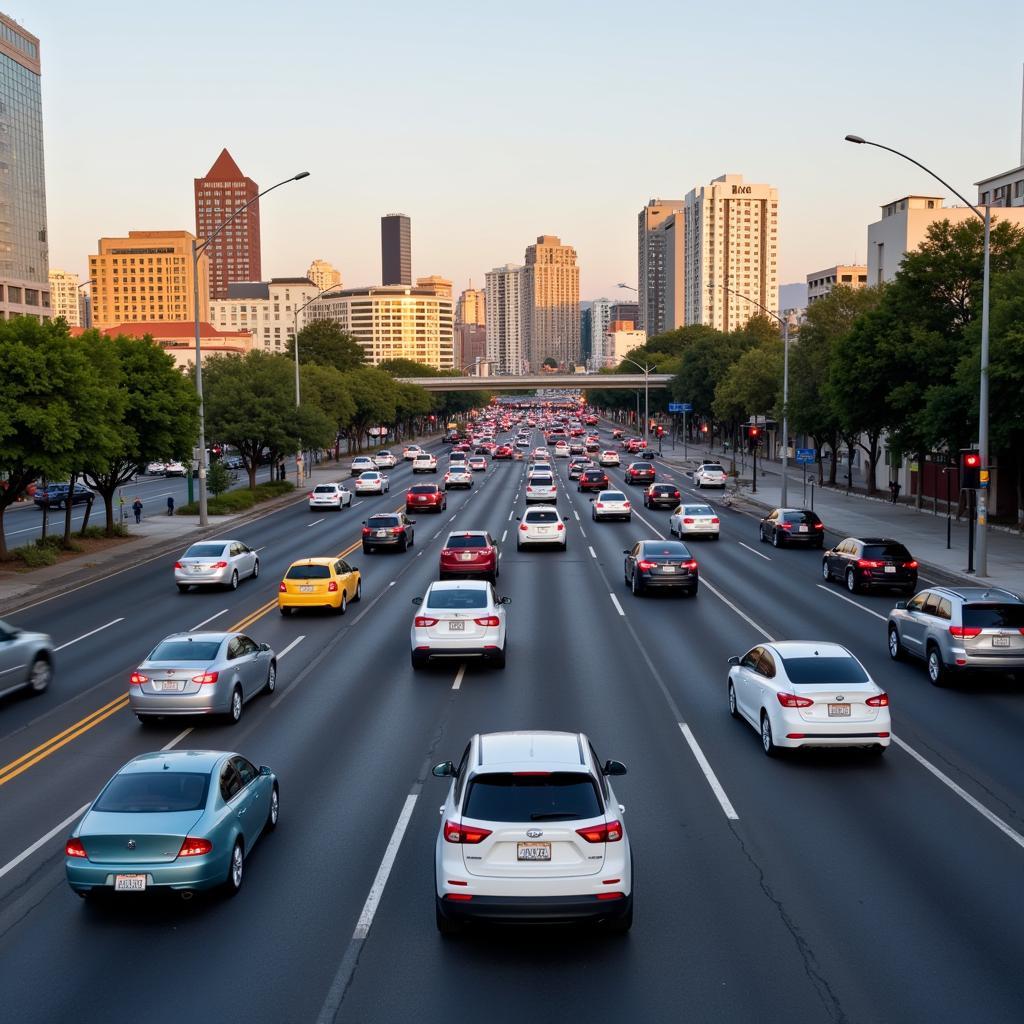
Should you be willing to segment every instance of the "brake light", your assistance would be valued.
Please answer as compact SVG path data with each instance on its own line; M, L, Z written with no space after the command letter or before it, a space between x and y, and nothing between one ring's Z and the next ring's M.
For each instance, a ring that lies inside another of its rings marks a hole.
M712 517L711 521L713 525L714 524L718 524L721 522L720 521L719 517Z
M857 564L858 568L880 568L885 564L883 561L875 560L858 559Z
M286 593L287 591L287 585L283 580L279 585L279 592Z
M457 892L459 893L447 893L444 898L450 901L467 902L473 900L473 894L465 893Z
M563 531L564 529L564 524L560 523L558 523L556 529L556 531Z
M903 563L903 568L913 569L917 569L919 564L916 560L913 560L908 562Z
M177 560L174 564L174 568L177 569L182 569L184 568L181 562Z
M697 569L698 564L696 560L692 560L681 563L681 567L686 569L693 570Z
M980 635L982 631L980 627L949 626L949 633L954 637L959 639L968 638L972 638Z
M427 616L416 616L414 620L414 626L420 628L432 627L437 624L438 619Z
M691 517L684 517L683 522L685 524L692 524L696 521Z
M400 526L398 527L393 527L391 530L392 534L396 535L401 534L405 532L405 526Z
M182 844L178 854L179 857L186 857L204 855L212 852L212 844L209 840L201 838L186 837Z
M222 569L228 567L228 561L219 561L213 564L213 568L218 569Z
M596 508L602 508L604 507L604 503L600 502L596 502L595 505Z
M792 530L793 524L789 522L782 522L778 524L785 530Z
M814 528L820 530L824 530L824 524L820 522L814 524Z
M628 500L623 503L623 507L627 509L631 507L630 503Z
M455 553L452 549L444 548L441 552L441 558L452 558Z
M800 697L794 694L783 692L777 694L778 701L783 707L790 708L804 708L813 706L815 700L804 697Z
M456 822L446 821L444 828L444 839L451 843L476 845L491 834L490 830L461 824Z
M310 499L314 497L314 493L313 492L309 492L308 496Z
M520 531L526 531L528 528L526 523L524 523L519 526Z
M526 492L528 492L528 493L532 491L532 487L528 485L526 488Z
M637 567L642 570L646 571L652 569L657 563L642 560L637 562Z
M130 685L140 686L147 682L148 682L148 677L138 672L133 672L129 678Z
M363 527L362 532L362 536L366 536L371 534L371 529L367 527Z
M598 900L605 901L619 899L624 899L624 894L619 891L610 891L608 892L602 892L595 895Z
M78 858L86 858L87 854L80 839L76 838L71 838L66 841L65 852L66 856Z
M202 685L207 685L216 683L220 673L213 671L215 672L205 672L193 677L192 678L192 682Z
M499 626L500 622L499 618L496 616L487 616L479 618L475 618L474 622L478 625L486 627L495 627Z
M868 706L875 707L889 707L889 699L887 693L883 693L869 698L865 702Z
M610 822L602 823L576 830L578 834L586 841L590 843L613 842L621 841L623 834L622 826L617 819ZM609 896L612 894L602 894L602 896Z

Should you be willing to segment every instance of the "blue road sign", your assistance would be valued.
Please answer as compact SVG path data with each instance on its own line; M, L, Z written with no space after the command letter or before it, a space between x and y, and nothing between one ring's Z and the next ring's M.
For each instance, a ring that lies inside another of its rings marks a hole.
M692 403L669 403L668 408L669 413L681 413L692 412Z
M799 464L801 463L806 464L813 463L815 459L815 449L809 448L796 448L795 461Z

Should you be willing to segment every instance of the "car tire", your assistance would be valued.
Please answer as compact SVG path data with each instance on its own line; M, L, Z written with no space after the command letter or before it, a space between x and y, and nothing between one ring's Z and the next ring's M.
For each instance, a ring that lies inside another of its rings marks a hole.
M720 534L715 534L711 535L711 539L716 542L720 540Z
M781 537L778 530L773 530L771 541L773 547L777 548L781 548L783 544Z
M278 786L275 782L272 787L270 805L265 826L265 830L269 832L275 830L279 821L279 790Z
M228 723L233 726L237 725L241 720L243 713L243 700L241 688L236 685L231 695L231 699L227 715Z
M411 652L411 665L414 671L426 670L428 662L427 659L415 652Z
M926 666L929 679L932 685L940 688L945 686L948 680L948 671L942 659L941 653L936 644L932 643L927 647L926 660Z
M409 531L409 547L414 546L415 538L414 531Z
M224 890L227 896L235 896L241 889L244 879L244 846L240 836L235 842L229 862L227 877L224 884Z
M356 602L360 601L362 596L361 589L361 577L357 582L357 586L353 601Z
M442 937L452 937L461 934L463 930L463 924L448 917L442 909L440 899L435 897L436 904L435 909L435 918L437 930Z
M258 559L254 563L253 570L251 576L252 579L258 579L260 570L260 563Z
M731 679L728 684L728 689L727 693L728 697L728 703L729 713L732 718L737 719L740 717L738 710L734 686Z
M761 743L764 753L769 757L777 757L780 749L775 745L772 733L770 719L766 711L762 711L760 727Z
M759 539L761 543L766 543L766 537L763 525L759 526Z
M822 579L827 582L831 581L832 577L831 571L829 567L827 559L823 559L822 564Z
M494 668L502 670L506 667L507 640L505 646L500 651L492 660L492 664Z
M898 630L895 625L890 625L888 631L888 638L887 645L890 658L894 661L905 660L905 650L900 640Z
M369 555L373 554L374 550L372 546L362 545L362 551L365 555Z
M293 609L289 607L279 606L279 611L283 618L292 615Z
M846 570L845 583L847 590L851 593L857 593L860 588L856 578L856 576L852 568Z
M596 522L597 518L596 512L592 507L592 520Z
M271 661L268 671L267 678L263 688L263 692L268 695L273 694L276 688L277 669L275 661Z
M145 715L136 715L141 726L145 729L151 728L153 726L157 723L157 719L153 716Z
M643 592L643 586L642 582L638 582L637 575L634 570L630 578L630 588L634 597L640 597Z
M346 613L348 604L347 593L343 588L341 595L340 601L336 612L343 617Z
M868 747L868 753L873 757L881 757L887 749L887 747L881 744L874 744Z
M238 589L239 578L237 570L233 570L231 578L228 586L230 590L235 591Z
M178 592L182 594L187 593L190 589L190 585L178 583L177 586Z

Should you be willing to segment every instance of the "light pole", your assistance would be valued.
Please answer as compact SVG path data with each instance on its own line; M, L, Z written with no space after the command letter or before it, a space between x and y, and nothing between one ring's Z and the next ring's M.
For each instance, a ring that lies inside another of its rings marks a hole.
M722 284L717 284L726 292L749 302L779 323L782 329L784 352L783 404L782 429L782 477L780 493L780 506L786 507L788 503L788 415L789 349L789 321L768 309L755 300ZM709 290L715 286L715 282L709 282Z
M196 375L196 388L199 399L198 475L199 485L199 526L208 526L208 513L206 479L205 413L202 378L200 315L199 258L214 239L238 216L262 197L282 185L308 177L309 171L303 171L264 190L238 208L225 220L200 244L197 238L192 239L192 266L193 274Z
M990 283L990 202L984 203L984 212L972 203L930 169L905 153L879 143L848 133L844 140L856 144L864 144L885 150L906 160L919 168L950 191L978 216L984 226L981 337L979 399L979 454L983 476L982 485L977 492L977 511L975 531L976 549L976 573L980 576L987 576L987 501L989 474L989 305Z
M627 357L622 357L620 362L628 362L643 371L645 383L644 392L644 429L643 434L645 447L645 451L648 446L649 422L649 372L653 369L657 368L655 364L641 364Z

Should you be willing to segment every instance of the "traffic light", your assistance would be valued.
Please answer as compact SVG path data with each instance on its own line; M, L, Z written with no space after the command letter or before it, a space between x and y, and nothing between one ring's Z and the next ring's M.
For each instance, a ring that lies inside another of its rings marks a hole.
M757 425L749 425L747 429L748 447L752 450L759 446L761 442L761 428Z
M708 424L705 423L701 425L701 432L706 433L708 432Z
M960 450L960 488L965 489L979 489L981 481L981 457L978 451L971 449Z
M664 428L659 425L656 432L658 437L661 438L664 436Z

